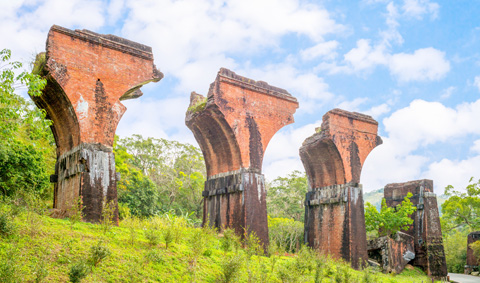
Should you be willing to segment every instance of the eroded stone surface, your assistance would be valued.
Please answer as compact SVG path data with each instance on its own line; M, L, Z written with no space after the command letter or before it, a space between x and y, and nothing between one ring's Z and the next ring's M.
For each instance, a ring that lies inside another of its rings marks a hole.
M264 152L271 138L280 128L293 122L293 115L298 107L298 101L285 90L271 86L264 82L256 81L240 76L229 70L222 68L218 73L216 80L211 84L207 98L193 92L189 109L186 114L186 124L192 131L204 155L208 175L204 193L204 211L203 222L221 228L234 228L239 235L244 235L246 229L255 232L264 245L268 245L268 232L266 208L266 197L264 177L261 173Z
M151 48L113 35L102 35L86 30L71 30L55 25L50 29L47 40L45 61L39 68L39 73L47 79L47 85L41 97L32 97L37 106L45 110L48 118L53 121L52 129L57 147L57 158L56 173L51 179L55 184L54 207L59 215L65 215L67 208L72 205L77 197L82 196L84 219L93 222L99 221L104 201L113 202L115 207L115 218L118 219L117 199L114 157L112 150L113 141L117 125L126 109L120 101L141 96L139 88L146 83L159 81L164 75L155 68Z
M324 114L321 130L305 140L300 150L300 156L306 171L309 182L309 191L306 196L305 231L305 242L310 246L324 253L350 261L353 267L358 268L364 265L367 260L367 250L364 209L362 188L359 184L361 171L363 164L370 151L382 142L381 138L377 136L378 123L369 116L339 109L334 109Z
M384 189L384 196L388 207L395 207L402 202L409 192L413 195L410 200L418 208L411 216L414 221L406 233L414 237L415 257L410 264L420 267L426 271L428 275L434 278L444 278L447 274L447 270L442 237L439 214L436 196L433 192L433 180L418 180L402 183L395 183L386 185Z
M414 238L411 236L402 232L398 232L394 239L387 236L381 237L367 242L367 247L369 258L373 259L379 263L381 268L386 272L393 272L398 273L402 272L406 265L415 257Z

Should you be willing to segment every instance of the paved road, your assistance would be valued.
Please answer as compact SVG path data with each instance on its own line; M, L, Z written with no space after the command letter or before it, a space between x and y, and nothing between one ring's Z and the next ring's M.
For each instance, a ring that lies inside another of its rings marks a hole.
M462 274L452 273L447 274L450 276L450 280L453 281L461 283L480 283L480 277L478 276L474 276Z

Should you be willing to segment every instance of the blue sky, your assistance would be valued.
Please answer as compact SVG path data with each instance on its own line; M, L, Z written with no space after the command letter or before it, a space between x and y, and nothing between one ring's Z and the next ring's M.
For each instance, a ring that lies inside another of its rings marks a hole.
M227 67L241 75L286 89L300 101L300 107L295 115L296 123L283 128L271 141L264 158L264 173L269 180L296 169L304 170L298 155L300 144L320 125L323 114L336 107L372 115L379 123L379 132L385 143L372 151L363 168L361 179L365 192L380 188L386 184L424 178L433 179L436 192L441 194L446 185L451 184L460 188L466 185L470 177L480 178L480 5L480 1L389 0L328 1L274 0L234 0L230 1L204 0L68 0L0 0L0 47L11 49L16 60L30 62L35 54L44 50L48 30L54 24L73 29L87 29L100 33L109 33L152 46L156 65L165 75L163 81L142 87L144 94L140 99L123 102L128 109L118 127L117 134L127 136L135 133L160 138L166 138L197 144L184 122L190 91L206 94L220 67Z

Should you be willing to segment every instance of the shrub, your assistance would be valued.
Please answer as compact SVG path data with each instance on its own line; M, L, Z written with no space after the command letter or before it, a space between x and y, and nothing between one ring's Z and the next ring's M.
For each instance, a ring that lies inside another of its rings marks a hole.
M12 221L9 216L6 212L1 212L0 210L0 235L4 237L6 237L11 235L14 233L15 227Z
M221 248L224 252L225 253L232 250L233 249L237 250L240 245L240 238L236 235L234 230L232 229L228 229L228 228L223 230L223 236L221 239Z
M385 198L383 198L380 212L377 211L376 207L367 202L365 209L365 214L366 230L369 232L378 232L379 236L388 236L393 237L398 232L402 230L407 230L414 220L410 218L411 214L416 211L416 207L409 201L413 194L409 193L400 204L395 207L387 207Z
M144 231L145 235L145 237L148 241L151 246L155 246L159 244L160 240L160 236L158 230L154 227L149 227Z
M221 272L222 272L219 278L217 278L220 282L224 282L226 283L231 282L236 280L239 274L239 272L243 264L244 260L244 259L240 253L233 253L235 254L228 255L220 264L221 268Z
M96 267L103 259L110 255L110 251L107 246L102 243L104 242L99 241L98 243L90 248L90 256L89 263L94 266Z
M290 253L294 253L298 251L303 241L304 228L304 224L301 222L286 218L274 218L268 217L268 223L270 243L277 246L279 251Z
M89 274L90 270L90 266L84 261L83 260L79 261L73 265L71 267L68 274L69 278L72 283L78 283Z

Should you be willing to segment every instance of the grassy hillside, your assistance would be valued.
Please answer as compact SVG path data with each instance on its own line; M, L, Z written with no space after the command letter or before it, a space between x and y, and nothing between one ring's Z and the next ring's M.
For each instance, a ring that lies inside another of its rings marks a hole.
M364 271L357 271L350 268L344 263L317 256L309 249L301 249L298 254L285 256L274 252L270 257L258 256L259 247L253 236L247 243L247 248L237 248L239 243L229 230L221 235L210 229L194 228L188 218L169 215L158 216L148 220L128 219L120 223L119 227L70 221L66 219L55 219L14 206L0 205L0 282L69 282L72 275L85 272L86 276L81 282L410 282L429 282L427 277L420 270L410 270L398 275L387 275L368 269Z

